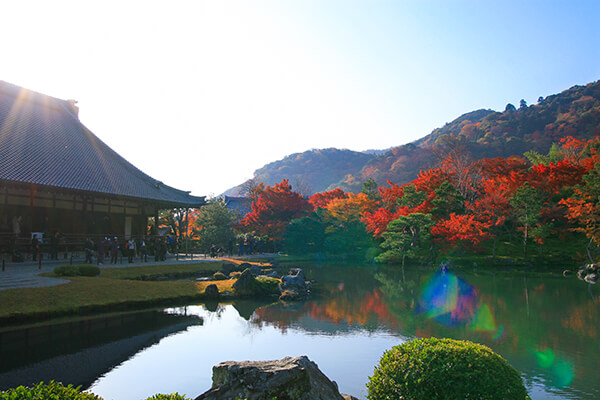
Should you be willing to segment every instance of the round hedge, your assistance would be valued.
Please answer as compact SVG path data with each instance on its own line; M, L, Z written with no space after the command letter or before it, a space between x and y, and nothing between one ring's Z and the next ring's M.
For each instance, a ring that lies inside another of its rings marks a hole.
M74 387L71 385L65 386L60 383L52 381L46 384L41 382L32 387L26 387L22 386L4 391L0 391L0 400L32 399L39 400L53 400L57 399L64 400L102 400L102 398L92 393L81 392L79 387Z
M85 264L75 265L65 264L53 269L55 276L65 276L69 277L78 276L86 276L91 277L96 276L100 274L100 269L97 265Z
M521 400L528 399L527 393L519 373L500 356L485 346L467 341L458 341L450 339L429 338L413 340L397 346L385 352L367 384L368 394L367 398L371 400L390 399L410 399L414 400L451 399Z

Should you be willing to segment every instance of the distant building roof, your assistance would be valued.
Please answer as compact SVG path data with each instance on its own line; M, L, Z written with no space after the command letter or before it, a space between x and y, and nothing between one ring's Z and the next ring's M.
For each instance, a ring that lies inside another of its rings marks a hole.
M198 206L204 204L204 197L191 196L188 192L175 189L160 182L142 172L106 145L79 121L77 108L74 101L65 101L25 89L0 80L0 181L8 181L47 186L56 188L120 196L164 202L170 206Z
M252 205L252 199L248 197L238 197L228 196L224 195L223 198L226 204L229 209L238 211L243 219L248 213L252 212L251 203Z

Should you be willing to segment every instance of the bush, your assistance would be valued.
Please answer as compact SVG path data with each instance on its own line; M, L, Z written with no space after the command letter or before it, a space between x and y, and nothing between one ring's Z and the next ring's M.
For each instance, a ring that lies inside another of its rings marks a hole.
M260 289L260 293L267 295L279 294L279 285L281 281L279 279L270 277L261 276L256 278L259 284Z
M96 276L100 274L100 269L98 266L94 265L87 264L83 264L78 266L79 270L81 276Z
M217 272L213 274L213 280L224 280L228 279L226 275L221 272Z
M66 264L55 268L53 273L58 276L96 276L100 274L100 270L99 266L87 264L75 265Z
M77 276L79 275L79 271L76 265L63 265L58 267L54 268L54 274L58 276Z
M417 339L392 348L384 353L367 385L368 393L367 399L373 400L397 398L418 400L441 399L480 399L493 400L498 399L507 400L514 399L523 400L528 398L520 374L501 357L485 346L466 341L430 338L431 339Z
M0 400L52 400L56 399L67 400L102 400L102 398L93 394L81 392L79 388L69 385L65 387L60 383L52 381L47 384L41 382L30 389L22 386L4 391L0 392Z
M190 400L184 395L180 395L176 392L177 393L169 394L156 394L153 396L146 399L147 400Z

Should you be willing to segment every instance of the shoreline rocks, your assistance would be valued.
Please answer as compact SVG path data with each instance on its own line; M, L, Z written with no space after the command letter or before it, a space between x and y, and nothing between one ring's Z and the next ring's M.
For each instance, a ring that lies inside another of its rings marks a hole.
M286 357L280 360L260 361L231 361L223 362L213 367L212 387L194 400L215 400L228 399L269 400L273 398L295 400L336 400L351 399L340 394L336 383L323 374L315 363L306 356Z
M297 301L306 299L310 293L312 285L310 281L307 281L303 270L299 268L292 268L287 276L282 276L279 288L281 293L280 300L285 301Z

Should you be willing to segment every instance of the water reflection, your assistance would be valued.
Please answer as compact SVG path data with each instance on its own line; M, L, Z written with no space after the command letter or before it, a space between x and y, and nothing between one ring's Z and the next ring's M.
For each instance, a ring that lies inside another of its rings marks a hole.
M308 277L316 280L314 296L306 302L289 304L242 301L226 304L213 303L167 309L163 314L172 322L179 318L188 325L167 324L172 334L162 334L159 325L148 323L148 333L153 339L150 344L119 353L115 346L105 352L112 355L127 354L97 373L90 389L106 399L144 399L152 394L179 392L194 397L211 387L212 365L227 360L246 360L277 359L286 356L308 355L329 377L337 382L342 392L365 399L365 384L384 351L414 337L445 337L470 340L489 346L521 371L533 399L600 399L600 385L597 380L600 346L598 339L600 296L597 287L584 288L576 279L569 280L560 276L456 270L443 274L439 271L407 267L405 273L393 268L304 265ZM4 368L9 373L27 367L21 365ZM47 357L60 357L71 350L63 350ZM202 325L190 325L187 320L204 320ZM91 349L102 346L104 342L90 343ZM133 330L122 337L137 336Z
M17 386L52 380L85 386L90 384L99 376L145 348L154 344L161 338L185 329L189 326L201 324L203 320L183 314L173 315L166 314L160 310L148 310L135 312L105 315L41 324L0 329L0 390Z
M257 324L271 324L285 331L290 328L335 335L358 328L371 332L385 330L404 338L419 337L445 337L470 340L487 345L504 357L523 374L534 398L555 398L590 399L600 397L600 387L595 376L598 366L599 344L595 340L599 323L597 290L589 296L591 288L584 289L575 281L552 275L498 274L492 272L449 272L408 269L405 275L391 269L375 271L366 268L361 270L347 269L346 274L331 282L324 289L327 295L290 309L278 304L257 310L251 321ZM317 268L310 271L317 275L322 271ZM374 278L376 282L371 286L365 284Z

